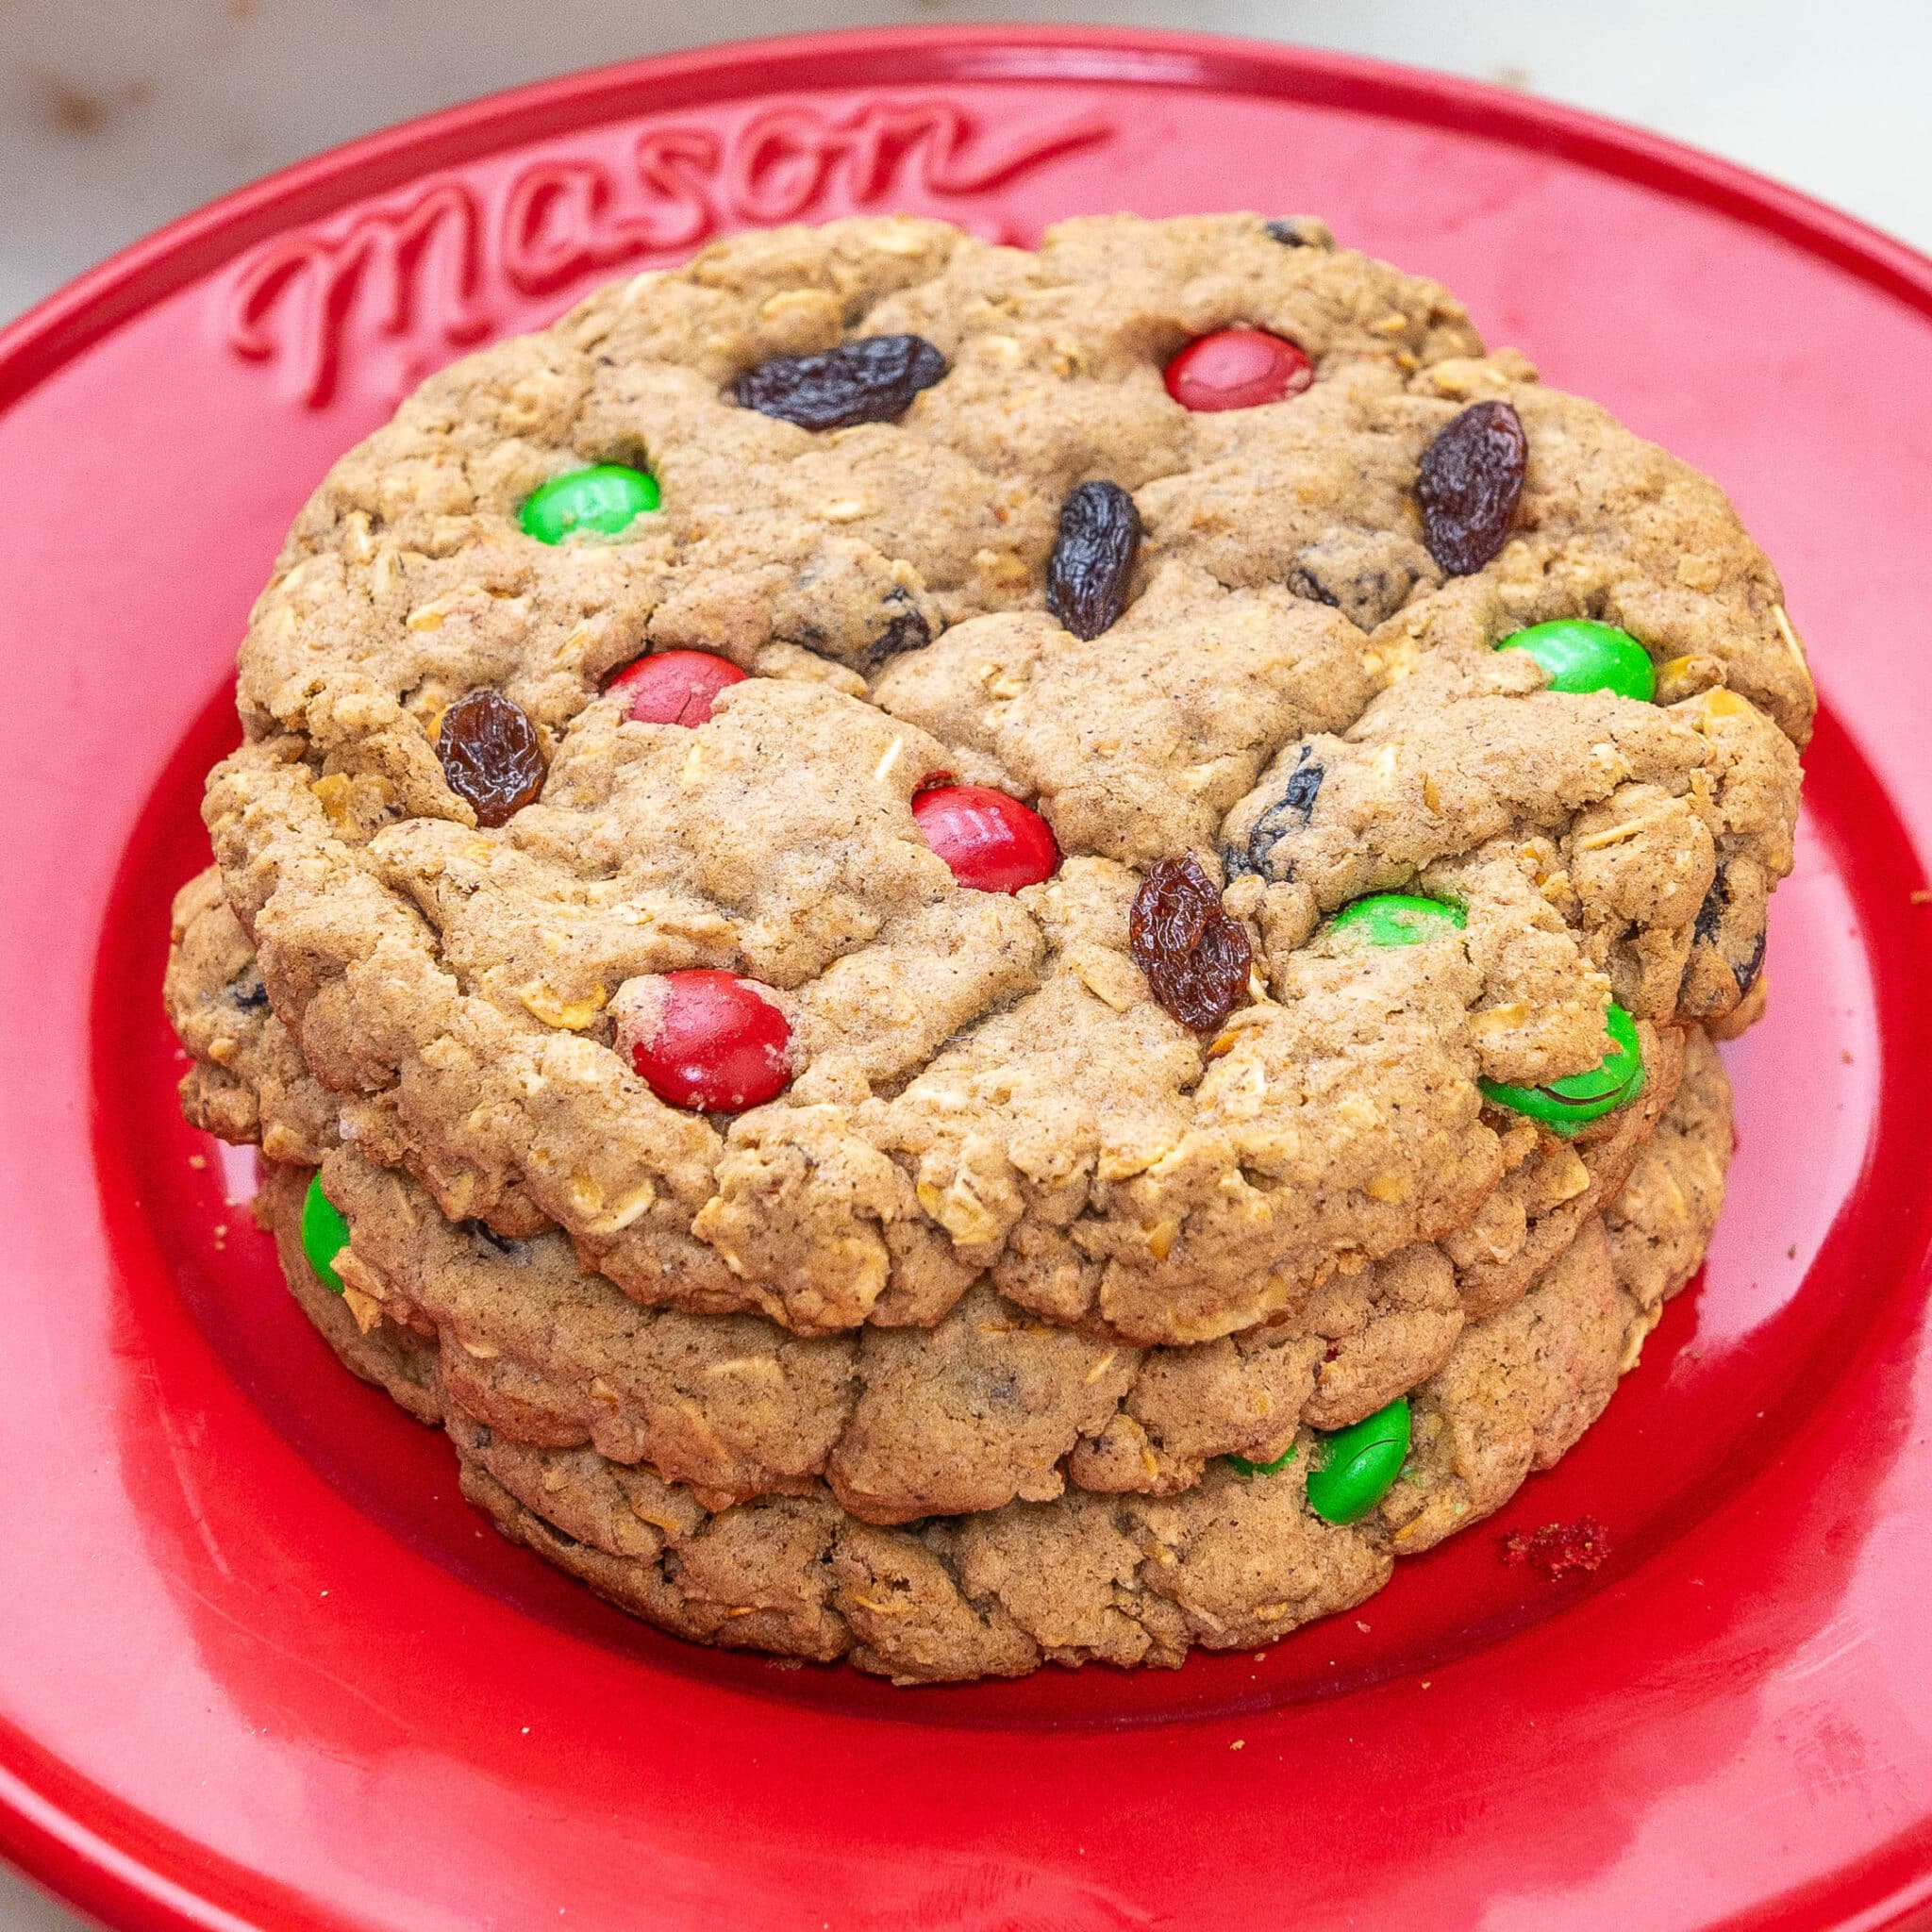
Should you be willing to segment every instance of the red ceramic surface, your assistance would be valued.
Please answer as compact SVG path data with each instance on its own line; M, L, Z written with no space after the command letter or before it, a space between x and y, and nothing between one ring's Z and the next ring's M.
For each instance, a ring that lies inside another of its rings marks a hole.
M364 142L251 190L122 257L8 332L0 347L0 728L9 848L0 890L0 1843L49 1884L117 1924L146 1927L1091 1928L1881 1926L1919 1923L1932 1896L1932 1356L1924 1323L1928 1227L1925 835L1932 823L1923 553L1932 527L1932 265L1834 215L1711 160L1521 97L1329 57L1200 40L1024 29L852 37L721 51L558 82ZM203 766L234 737L225 675L250 599L311 482L425 370L488 336L545 319L589 285L745 223L906 206L1024 239L1058 215L1118 208L1320 210L1347 240L1449 281L1487 331L1720 476L1783 570L1824 692L1798 872L1775 902L1771 1018L1732 1051L1741 1136L1732 1201L1699 1294L1675 1304L1602 1426L1497 1519L1403 1569L1383 1597L1257 1656L1198 1657L1178 1674L1044 1673L1030 1682L922 1692L684 1647L626 1622L501 1541L458 1501L447 1451L336 1368L294 1313L242 1207L247 1166L179 1124L157 993L169 891L206 858L193 807ZM1589 1510L1609 1524L1613 1560L1558 1587L1498 1561L1497 1534Z

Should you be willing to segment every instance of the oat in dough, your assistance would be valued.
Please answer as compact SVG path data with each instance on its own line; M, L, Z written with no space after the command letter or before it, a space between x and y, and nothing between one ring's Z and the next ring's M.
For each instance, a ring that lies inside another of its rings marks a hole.
M1729 1150L1728 1090L1708 1044L1693 1036L1684 1087L1652 1142L1652 1165L1512 1308L1472 1325L1413 1400L1416 1448L1409 1468L1372 1517L1343 1529L1311 1515L1302 1498L1307 1452L1277 1475L1250 1480L1217 1463L1191 1489L1169 1498L1078 1493L894 1530L855 1520L822 1487L712 1511L691 1490L584 1447L550 1447L475 1418L432 1370L428 1392L461 1459L463 1491L505 1530L636 1615L700 1641L853 1663L903 1683L1022 1674L1044 1662L1177 1665L1191 1646L1252 1648L1361 1601L1387 1581L1395 1556L1421 1549L1498 1507L1530 1471L1557 1460L1595 1417L1640 1350L1658 1301L1681 1284L1714 1217ZM400 1386L418 1404L417 1341L385 1321L369 1335L327 1318L324 1333L359 1374ZM291 1280L304 1301L297 1170L276 1169L265 1201ZM400 1357L377 1368L364 1347ZM325 1296L325 1319L342 1307Z
M1066 1484L1110 1492L1167 1494L1191 1487L1218 1455L1269 1461L1292 1443L1299 1424L1334 1429L1370 1414L1440 1368L1467 1321L1513 1301L1617 1191L1676 1086L1677 1035L1660 1035L1644 1099L1574 1145L1518 1135L1529 1149L1486 1207L1478 1247L1457 1267L1446 1251L1419 1244L1328 1282L1271 1324L1206 1344L1141 1350L1106 1333L1049 1325L981 1284L932 1329L872 1329L857 1337L803 1338L756 1316L704 1316L639 1307L582 1263L558 1233L508 1241L477 1222L452 1226L415 1182L341 1145L322 1164L326 1193L347 1219L353 1242L334 1264L369 1309L441 1350L443 1384L473 1415L525 1441L560 1448L588 1442L614 1462L648 1464L715 1507L825 1480L843 1507L870 1521L891 1522L1055 1497ZM265 1005L237 1008L256 977L226 906L199 883L184 891L168 999L184 1040L220 1029L242 1070L268 1064L286 1038ZM277 1128L276 1096L249 1097L242 1115L264 1137ZM197 1067L184 1086L192 1101L208 1071Z

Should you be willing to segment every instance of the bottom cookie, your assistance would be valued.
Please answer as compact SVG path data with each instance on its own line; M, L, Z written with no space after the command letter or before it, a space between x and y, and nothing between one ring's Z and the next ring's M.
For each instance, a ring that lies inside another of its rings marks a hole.
M1319 1438L1306 1430L1278 1472L1249 1474L1223 1459L1192 1488L1167 1498L1083 1492L894 1528L854 1519L822 1488L707 1510L687 1489L585 1448L535 1447L474 1419L448 1396L434 1344L386 1323L367 1333L307 1269L298 1231L305 1173L275 1168L260 1203L296 1296L345 1364L425 1421L441 1421L460 1459L463 1492L509 1535L657 1626L699 1641L854 1665L905 1684L1025 1674L1044 1662L1178 1665L1190 1647L1260 1648L1305 1622L1357 1605L1387 1582L1396 1557L1420 1551L1499 1508L1531 1471L1552 1465L1599 1415L1669 1298L1695 1273L1717 1218L1731 1145L1730 1094L1708 1041L1694 1035L1684 1085L1621 1195L1518 1303L1467 1328L1442 1368L1411 1394L1412 1445L1403 1472L1370 1515L1343 1527L1314 1514L1305 1493Z

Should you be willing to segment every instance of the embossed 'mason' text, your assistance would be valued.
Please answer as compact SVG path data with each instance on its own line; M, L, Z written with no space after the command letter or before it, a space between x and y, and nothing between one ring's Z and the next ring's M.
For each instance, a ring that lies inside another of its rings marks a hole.
M458 349L481 341L499 325L491 296L540 299L627 264L678 258L729 226L772 225L821 214L830 208L874 208L909 184L939 202L981 195L1115 134L1109 121L1087 115L1006 143L986 141L973 117L951 102L874 102L839 118L802 105L774 106L751 118L729 138L699 125L647 129L634 140L626 166L587 157L552 157L525 164L500 193L487 195L458 177L434 177L405 198L280 238L246 258L228 289L224 324L227 346L243 359L290 367L304 403L321 408L338 392L361 333Z

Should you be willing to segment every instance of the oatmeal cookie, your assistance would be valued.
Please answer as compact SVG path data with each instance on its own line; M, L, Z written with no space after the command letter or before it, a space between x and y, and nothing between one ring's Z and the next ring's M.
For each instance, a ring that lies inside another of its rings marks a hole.
M1556 1461L1603 1409L1620 1374L1635 1363L1659 1300L1682 1285L1714 1217L1730 1146L1728 1091L1708 1042L1693 1035L1686 1078L1643 1173L1513 1307L1467 1327L1443 1365L1412 1397L1413 1439L1407 1465L1373 1510L1347 1524L1324 1520L1307 1502L1321 1439L1303 1429L1291 1456L1271 1474L1215 1461L1188 1491L1163 1497L1080 1492L893 1529L855 1519L824 1487L710 1509L691 1489L585 1446L520 1439L513 1419L481 1420L438 1372L429 1384L461 1463L463 1489L504 1530L636 1615L696 1641L824 1660L841 1657L903 1684L1024 1674L1044 1662L1177 1665L1190 1647L1257 1648L1312 1619L1356 1606L1388 1580L1395 1556L1416 1552L1499 1507L1530 1471ZM326 1336L358 1374L416 1392L420 1341L388 1321L363 1334L308 1276L297 1226L303 1184L296 1170L275 1170L263 1205L305 1307L320 1294ZM394 1367L374 1369L365 1351L395 1351Z
M1766 895L1785 870L1812 691L1774 575L1713 484L1481 341L1443 289L1331 245L1320 225L1229 217L1069 222L1030 251L991 246L938 222L865 219L731 238L441 373L331 472L298 521L242 644L239 693L247 742L211 774L206 808L225 886L288 1048L333 1101L341 1137L506 1241L561 1228L582 1260L646 1307L763 1317L806 1336L941 1323L982 1279L1034 1318L1149 1347L1201 1343L1262 1325L1342 1274L1464 1233L1473 1261L1509 1217L1485 1208L1524 1166L1521 1095L1571 1132L1611 1103L1606 1039L1654 1070L1685 1023L1721 1023L1754 991ZM1551 622L1614 632L1636 665L1588 690L1518 640ZM1369 944L1351 908L1391 891L1454 907L1455 926ZM192 1106L245 1132L245 1100L210 1040ZM310 1091L281 1062L262 1074L298 1158ZM669 652L707 654L701 699L662 685Z
M1268 1462L1290 1448L1300 1424L1333 1430L1370 1416L1441 1367L1467 1320L1509 1304L1614 1197L1676 1090L1675 1051L1607 1134L1578 1145L1542 1139L1488 1205L1473 1255L1459 1268L1445 1250L1419 1243L1325 1284L1267 1325L1208 1343L1141 1350L1101 1329L1048 1325L980 1282L933 1330L872 1328L856 1337L803 1338L756 1316L700 1316L634 1306L556 1233L509 1241L478 1222L451 1225L417 1184L341 1146L321 1164L325 1196L344 1218L350 1243L332 1263L369 1326L383 1319L441 1351L443 1383L473 1415L523 1441L560 1448L589 1443L614 1462L647 1463L714 1507L825 1481L843 1508L875 1523L961 1513L1058 1495L1066 1484L1111 1492L1171 1493L1191 1486L1217 1455ZM278 1021L259 1006L235 1023L236 987L251 984L251 965L220 942L234 924L225 905L191 886L168 988L184 1038L225 1027L239 1068L275 1062ZM272 1130L275 1103L266 1097L244 1110Z

